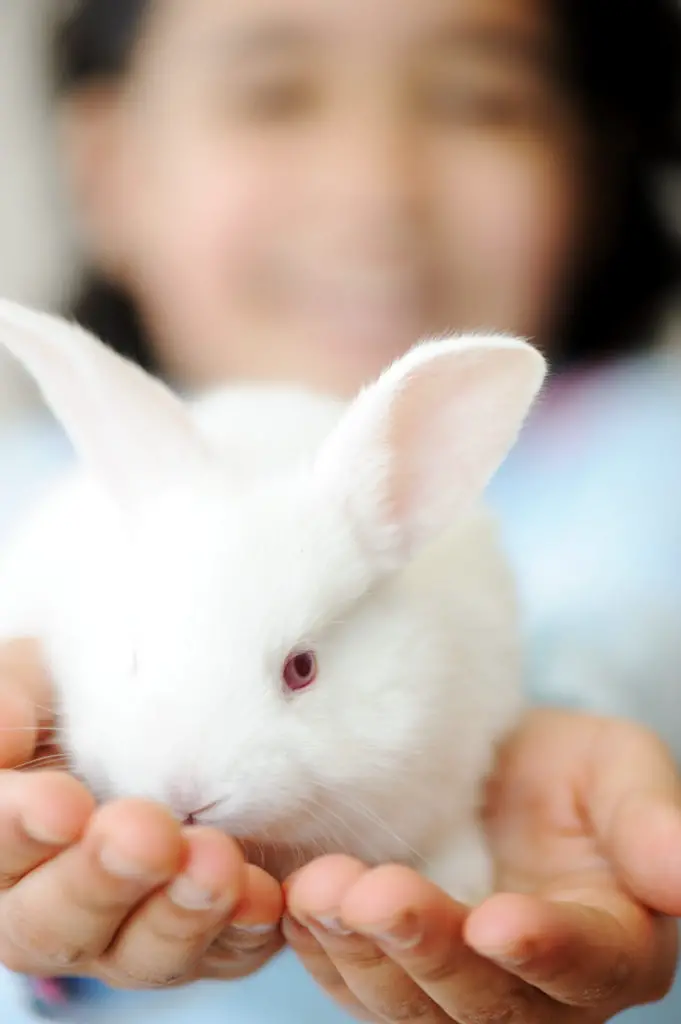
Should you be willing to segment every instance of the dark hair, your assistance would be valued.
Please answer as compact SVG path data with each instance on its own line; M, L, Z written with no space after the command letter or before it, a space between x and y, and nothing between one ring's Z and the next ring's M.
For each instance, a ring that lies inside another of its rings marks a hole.
M616 182L619 198L615 225L597 265L585 273L565 312L559 347L562 362L571 364L603 359L640 347L649 342L659 313L680 282L681 245L670 224L670 215L659 207L658 174L663 169L678 171L681 164L681 9L678 0L551 0L564 31L572 86L581 103L587 125L600 148L604 182ZM125 73L151 0L82 0L58 28L55 49L58 92L63 95ZM153 359L131 301L116 287L96 276L88 280L72 311L76 318L124 354L153 369Z

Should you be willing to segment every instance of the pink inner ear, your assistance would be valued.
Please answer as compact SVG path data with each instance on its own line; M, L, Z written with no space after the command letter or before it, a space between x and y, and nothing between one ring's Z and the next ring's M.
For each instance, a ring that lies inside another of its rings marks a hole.
M532 397L528 385L531 381L533 357L526 348L481 347L445 352L417 366L402 382L388 409L385 438L392 457L385 482L385 512L403 533L408 548L433 532L448 526L464 508L478 497L505 456L519 429Z
M471 488L471 467L466 458L467 450L460 442L471 427L465 394L471 390L476 374L473 368L461 365L461 358L448 367L446 358L432 362L407 378L391 406L387 426L388 447L394 454L392 470L387 479L386 507L388 514L397 524L406 525L413 522L416 526L436 513L447 475L447 489L455 488L463 493Z
M391 571L412 554L415 548L448 527L477 500L512 445L543 379L545 364L538 352L526 344L509 339L477 337L426 342L411 351L357 398L323 447L316 466L316 479L326 498L338 501L371 571Z

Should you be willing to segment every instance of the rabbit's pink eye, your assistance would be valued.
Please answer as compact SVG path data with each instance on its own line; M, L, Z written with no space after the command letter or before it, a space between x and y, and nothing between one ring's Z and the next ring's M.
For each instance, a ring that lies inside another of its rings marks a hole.
M315 681L317 673L317 660L315 654L309 650L290 654L284 665L283 672L283 679L288 691L295 692L308 688Z

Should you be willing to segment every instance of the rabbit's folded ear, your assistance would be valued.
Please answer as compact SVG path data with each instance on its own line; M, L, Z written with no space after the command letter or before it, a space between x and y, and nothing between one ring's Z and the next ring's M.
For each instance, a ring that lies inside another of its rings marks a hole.
M162 384L134 364L118 355L85 330L61 318L38 312L9 301L0 300L0 342L34 380L51 410L64 428L80 458L108 489L112 497L121 505L129 505L175 480L184 479L191 473L210 471L213 461L181 400Z
M428 341L416 346L357 397L323 447L314 470L325 494L340 503L364 549L386 568L408 559L417 547L435 537L478 499L514 442L545 377L546 363L540 353L526 342L502 336L475 336Z

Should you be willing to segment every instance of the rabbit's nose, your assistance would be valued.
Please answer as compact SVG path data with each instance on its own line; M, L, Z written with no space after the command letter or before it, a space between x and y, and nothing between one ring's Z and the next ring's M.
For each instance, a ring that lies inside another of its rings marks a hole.
M201 803L201 797L196 786L188 785L184 786L176 786L171 789L169 803L175 817L184 825L195 825L200 819L202 814L209 812L217 805L218 801L207 803Z

